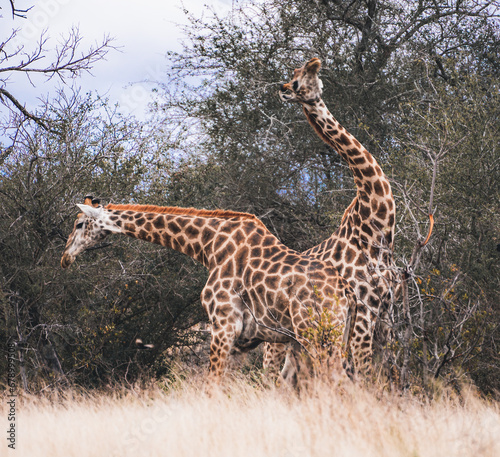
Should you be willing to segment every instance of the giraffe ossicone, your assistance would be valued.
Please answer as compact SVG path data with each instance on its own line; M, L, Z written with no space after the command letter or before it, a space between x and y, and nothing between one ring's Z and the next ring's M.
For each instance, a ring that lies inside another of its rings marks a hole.
M251 214L217 210L198 210L191 208L163 207L148 205L101 205L89 197L84 205L78 205L82 212L78 215L61 259L62 268L68 268L79 254L112 233L120 234L158 244L186 254L204 265L209 271L209 277L200 297L212 324L209 378L218 381L224 372L228 355L233 348L244 351L254 348L262 342L285 343L291 346L290 358L299 383L308 378L314 365L314 346L306 335L319 325L315 318L328 311L337 331L343 333L342 341L335 341L329 354L328 363L333 367L332 375L343 377L342 368L342 344L348 345L352 327L344 330L345 324L356 311L354 294L348 283L340 277L332 265L291 250L272 235L258 218Z

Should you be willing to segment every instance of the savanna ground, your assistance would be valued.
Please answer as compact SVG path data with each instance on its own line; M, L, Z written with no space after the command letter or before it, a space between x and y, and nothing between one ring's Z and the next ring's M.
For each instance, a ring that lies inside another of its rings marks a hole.
M500 408L498 402L481 399L470 389L463 388L460 395L437 388L432 397L418 393L394 394L380 388L355 386L332 387L323 384L300 396L283 388L270 387L244 377L234 377L226 381L223 387L207 392L202 375L141 387L122 387L100 392L75 391L20 397L17 409L17 435L16 450L6 452L7 446L3 442L1 455L69 457L76 456L261 456L292 457L321 456L440 456L500 456Z

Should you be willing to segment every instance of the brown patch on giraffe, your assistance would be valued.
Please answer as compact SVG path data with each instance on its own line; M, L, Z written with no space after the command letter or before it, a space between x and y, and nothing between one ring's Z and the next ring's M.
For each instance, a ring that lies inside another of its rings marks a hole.
M249 236L248 241L251 245L255 245L260 244L261 239L262 237L259 233L255 232Z
M134 234L136 230L136 228L135 224L129 223L125 223L123 227L125 231L130 233Z
M364 223L363 223L361 227L361 229L367 236L372 237L373 235L373 231L370 227L370 226Z
M169 231L176 235L182 231L182 230L179 226L175 221L170 221L167 226Z
M275 246L268 247L263 249L263 255L267 258L271 258L277 253L281 250L279 246L273 245Z
M233 235L233 239L236 244L238 245L242 243L245 239L245 237L243 233L239 228Z
M341 144L346 145L344 146L349 146L351 143L351 141L349 137L344 133L342 133L339 138Z
M265 282L266 286L274 290L277 289L278 286L280 281L280 277L276 275L270 275L265 278Z
M252 247L250 252L250 256L252 257L261 258L262 256L262 250L259 245L258 247Z
M371 178L375 176L377 174L376 170L372 167L367 167L360 170L363 176L367 178Z
M191 222L190 218L182 217L178 217L176 220L180 227L183 229Z
M263 281L264 279L264 273L261 271L256 271L252 276L252 282L253 284L257 284Z
M384 189L380 180L376 180L373 184L373 187L374 193L381 197L384 197L385 195Z
M362 151L368 163L373 164L374 164L375 161L372 155L365 149L362 150L364 151Z
M156 232L153 232L152 237L153 242L156 244L162 244L162 239L160 234Z
M356 254L355 251L348 246L345 251L344 260L349 264L351 264L352 263L354 259Z
M290 265L291 265L295 264L298 259L296 255L286 255L284 259L283 258L283 263Z
M380 219L385 220L385 219L387 216L388 209L384 202L380 202L378 210L376 214Z
M274 274L278 272L280 268L280 264L276 263L273 263L268 270L268 274Z
M165 226L165 221L164 217L160 216L158 216L153 220L153 224L155 228L159 230L164 228Z
M191 244L187 244L183 251L185 254L191 257L194 257L194 250Z
M276 238L273 236L266 236L263 241L262 244L262 246L266 247L271 246L276 244Z
M218 252L221 247L228 239L229 238L225 235L219 235L216 239L214 243L213 250L214 252Z
M191 244L193 245L192 246L195 254L197 256L201 253L202 249L202 247L199 242L195 242Z
M209 241L212 240L215 235L215 233L213 230L206 227L205 227L202 232L201 240L203 244L207 245Z
M246 246L238 250L235 257L235 270L236 276L240 277L242 274L244 268L248 260L248 256L249 250Z
M230 256L234 253L235 249L234 245L231 243L227 243L225 249L219 252L216 251L215 259L217 264L221 264L223 260Z
M261 263L261 259L259 258L255 258L250 261L250 266L255 269L259 268Z
M232 277L234 274L234 269L233 262L230 260L229 259L222 267L221 272L221 276L224 277Z
M342 258L342 252L345 247L345 244L339 241L337 244L333 253L333 258L336 262L340 262L340 261Z
M198 236L199 234L200 233L198 228L192 225L189 225L189 226L185 228L185 232L188 237L190 238L194 238Z
M327 124L326 127L327 133L332 137L338 134L338 130L333 126L331 124Z
M358 288L358 297L363 301L364 301L368 293L368 288L364 285L360 285Z
M270 259L274 262L277 262L281 260L282 258L286 256L286 252L285 251L281 251L279 252Z
M361 203L359 213L362 218L364 219L368 219L371 214L370 208L362 204Z
M362 165L366 163L366 158L362 156L358 157L356 157L351 159L352 163L357 166L358 166Z

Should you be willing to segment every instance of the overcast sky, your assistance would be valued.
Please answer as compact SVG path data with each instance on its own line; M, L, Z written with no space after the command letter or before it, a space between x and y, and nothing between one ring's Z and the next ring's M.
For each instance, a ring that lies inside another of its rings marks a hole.
M118 102L125 111L131 112L139 117L144 117L150 88L142 81L147 80L161 80L165 67L165 55L168 50L180 50L181 31L176 24L187 22L181 8L182 3L193 14L200 15L207 4L219 14L224 14L229 11L234 0L151 0L134 1L130 0L36 0L16 0L16 7L23 8L37 4L28 13L26 19L12 19L7 0L0 0L2 18L0 20L0 41L4 41L13 28L20 28L19 39L28 48L38 40L42 31L46 30L50 38L49 47L55 47L62 34L67 34L72 27L78 27L81 35L84 39L81 50L86 50L89 45L102 42L104 36L109 35L115 38L114 45L120 47L120 51L110 51L105 61L97 63L92 72L93 76L85 75L77 81L84 91L95 90L102 95L107 95L112 103ZM53 93L56 81L47 83L42 76L34 77L35 88L31 86L25 76L13 74L9 79L7 89L32 110L37 104L37 97ZM5 114L5 108L0 104L0 108Z

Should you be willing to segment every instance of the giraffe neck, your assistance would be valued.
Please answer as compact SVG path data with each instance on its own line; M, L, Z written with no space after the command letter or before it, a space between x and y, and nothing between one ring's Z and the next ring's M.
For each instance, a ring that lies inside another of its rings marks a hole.
M323 141L335 149L347 163L353 173L357 191L357 195L343 216L343 222L352 215L353 224L358 225L364 223L370 225L375 231L384 230L383 236L387 238L391 247L394 232L395 218L395 205L389 181L375 159L333 116L327 108L323 100L320 100L303 105L304 112L310 124ZM369 230L362 234L366 238L370 238ZM379 240L381 233L375 233L373 237Z
M175 214L138 211L131 209L113 209L121 205L107 205L106 210L107 223L117 228L113 232L118 232L130 237L161 245L187 255L209 268L214 262L214 240L217 232L222 224L227 223L227 219L215 217L201 216L195 216L188 214Z
M364 184L368 182L381 181L385 194L390 194L390 183L375 159L359 142L356 138L347 131L333 116L327 108L322 99L316 102L303 105L304 112L309 122L316 132L325 142L336 150L343 158L348 163L349 167L353 172L356 185L360 191L365 191Z

